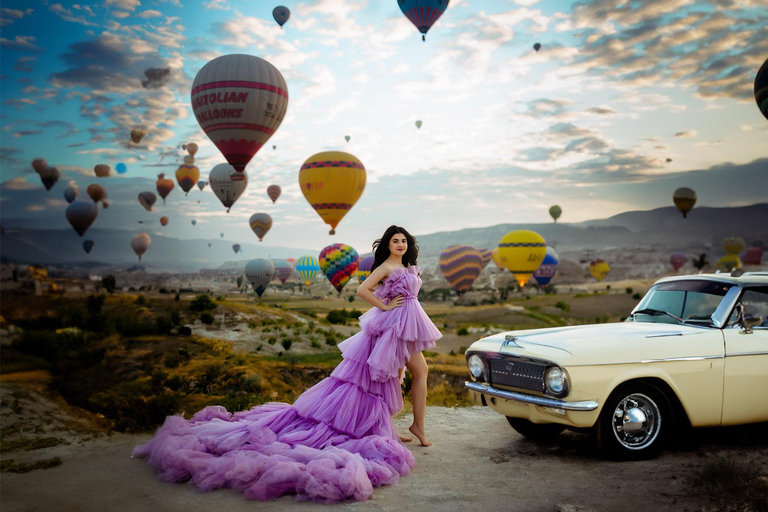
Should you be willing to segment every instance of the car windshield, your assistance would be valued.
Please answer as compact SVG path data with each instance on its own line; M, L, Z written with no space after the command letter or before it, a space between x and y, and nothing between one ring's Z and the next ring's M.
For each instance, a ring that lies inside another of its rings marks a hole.
M683 322L703 325L710 325L711 317L728 291L733 285L726 283L703 280L687 280L662 283L653 286L635 309L635 313L629 316L628 321L679 324L681 319Z

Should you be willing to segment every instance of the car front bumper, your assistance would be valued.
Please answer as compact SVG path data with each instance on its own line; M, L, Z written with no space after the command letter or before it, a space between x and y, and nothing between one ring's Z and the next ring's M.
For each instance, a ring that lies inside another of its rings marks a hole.
M513 401L531 404L546 408L567 411L592 411L598 408L599 404L595 401L590 401L568 402L556 399L540 397L525 394L496 388L491 386L467 381L464 386L472 391L486 395Z

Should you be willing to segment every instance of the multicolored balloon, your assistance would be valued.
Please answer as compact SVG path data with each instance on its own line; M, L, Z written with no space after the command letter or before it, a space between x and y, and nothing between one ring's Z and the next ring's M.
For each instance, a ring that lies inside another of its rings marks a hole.
M533 273L533 278L539 286L547 286L550 282L556 275L559 262L559 257L556 251L551 247L547 246L545 256L539 268Z
M673 201L678 210L682 212L684 218L687 218L687 214L694 206L697 200L696 192L691 189L686 187L681 187L676 190L673 195Z
M546 254L546 243L543 237L534 231L526 230L516 230L506 234L499 242L499 254L504 265L512 274L521 288L528 282L532 275L539 267L543 261Z
M185 163L180 165L176 171L176 178L179 185L186 195L195 185L199 179L200 175L199 169L194 165Z
M68 221L81 238L83 235L95 220L98 214L98 209L97 204L80 201L73 201L67 208L65 214Z
M246 172L237 172L233 166L223 163L215 166L211 171L209 177L209 184L214 193L221 202L227 209L228 214L230 209L246 189L248 184L248 176Z
M375 255L370 255L360 260L356 274L357 279L360 283L364 282L367 277L371 274L373 264L375 261Z
M278 6L273 9L273 17L278 24L282 28L285 23L289 20L290 16L290 11L287 7L283 6Z
M768 58L759 69L755 78L754 87L754 93L757 104L760 111L767 120L768 118Z
M278 185L272 184L274 185L270 185L267 189L267 194L274 204L281 194L281 187Z
M143 207L148 211L152 211L152 207L155 203L157 199L156 195L154 193L147 191L138 194L138 200Z
M332 229L329 234L333 235L337 226L346 214L354 205L363 193L366 182L366 172L362 163L354 156L345 152L331 151L316 154L307 159L302 166L299 175L299 184L305 198L325 223L330 225Z
M139 258L140 262L143 255L149 248L151 244L151 240L150 236L146 233L141 233L134 235L131 244L132 248Z
M288 258L285 260L289 262L293 265L294 269L296 268L296 259L292 258Z
M503 271L506 268L500 256L498 246L491 251L491 256L492 260L495 264L499 270Z
M492 259L492 251L485 248L478 248L478 250L481 256L482 262L482 268L484 269Z
M326 277L340 294L343 288L354 274L358 267L359 260L358 253L350 246L338 243L325 247L320 253L318 257L320 268Z
M420 129L422 125L422 121L421 120L417 120L416 122L415 120L415 124L418 130L419 129Z
M398 4L401 10L405 15L422 34L422 40L425 41L425 37L428 31L432 26L448 7L449 0L398 0Z
M594 277L600 282L607 276L611 269L609 265L605 261L601 259L596 259L598 260L591 261L589 265L589 270L590 274Z
M218 57L205 64L196 75L191 89L191 102L194 115L203 130L237 172L243 172L247 164L275 132L284 118L288 103L288 91L286 83L280 71L266 60L251 55L233 54Z
M682 253L674 253L670 255L670 263L676 272L677 271L684 266L687 261L687 255Z
M249 220L249 224L252 230L258 237L260 243L266 234L271 228L273 222L271 216L265 213L256 213L251 216Z
M303 256L297 261L295 267L300 276L304 279L306 285L309 285L316 274L321 270L317 259L312 256Z
M290 262L283 260L278 260L274 262L275 276L284 284L290 277L293 273L294 269Z
M736 269L741 268L742 264L738 254L729 253L719 259L716 265L718 270L725 273L729 273Z
M482 262L482 257L478 249L470 245L452 245L441 252L439 259L439 266L443 275L459 296L469 290L474 282L481 272L483 267Z
M166 198L174 187L174 183L172 180L165 178L165 173L160 173L162 174L158 174L158 179L156 183L156 188L158 192L164 203Z
M275 271L273 263L271 261L264 259L256 259L248 262L245 267L244 272L246 277L253 287L258 296L261 297L266 290L269 283L272 279Z
M541 46L541 44L539 43L535 43L533 46L534 49L537 53L540 50Z

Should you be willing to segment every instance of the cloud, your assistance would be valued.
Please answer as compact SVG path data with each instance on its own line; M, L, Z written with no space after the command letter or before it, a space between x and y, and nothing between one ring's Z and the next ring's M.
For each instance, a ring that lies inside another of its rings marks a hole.
M0 27L6 27L11 25L15 21L23 18L32 14L34 10L30 8L23 10L16 9L2 8L0 11Z
M17 167L24 163L19 157L22 152L22 149L3 146L0 149L0 163L4 166L8 166Z
M144 71L144 73L148 80L142 80L142 87L149 89L155 89L164 85L170 81L170 68L149 68Z
M137 0L105 0L104 3L105 7L114 7L126 11L133 11L142 4Z
M212 0L204 5L205 9L222 10L229 10L231 9L226 0Z
M683 130L676 133L675 133L674 137L679 138L689 138L694 137L698 134L697 130Z
M27 136L39 135L40 134L44 132L41 130L20 130L13 133L13 137L15 138L19 138Z
M12 50L27 51L38 53L43 52L43 49L35 44L36 40L35 36L15 36L14 40L10 40L5 38L0 37L0 47Z
M34 70L30 64L38 60L36 56L23 56L17 59L13 67L13 71L32 73Z
M88 21L85 17L81 16L75 15L72 9L66 9L61 4L57 3L49 6L49 11L53 13L60 18L66 21L77 23L87 26L97 26L97 24ZM95 14L88 5L86 7L85 13L90 16L94 16ZM79 5L76 4L72 7L79 10L83 10Z
M163 15L160 11L154 10L144 10L138 14L138 17L144 19L159 17L163 16Z

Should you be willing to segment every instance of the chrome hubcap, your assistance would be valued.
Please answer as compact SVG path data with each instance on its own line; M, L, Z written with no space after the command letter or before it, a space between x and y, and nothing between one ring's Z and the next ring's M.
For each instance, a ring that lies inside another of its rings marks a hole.
M614 412L612 420L614 434L621 445L630 450L640 450L646 448L654 442L658 436L661 423L661 416L659 408L655 402L645 394L630 394L619 402Z

